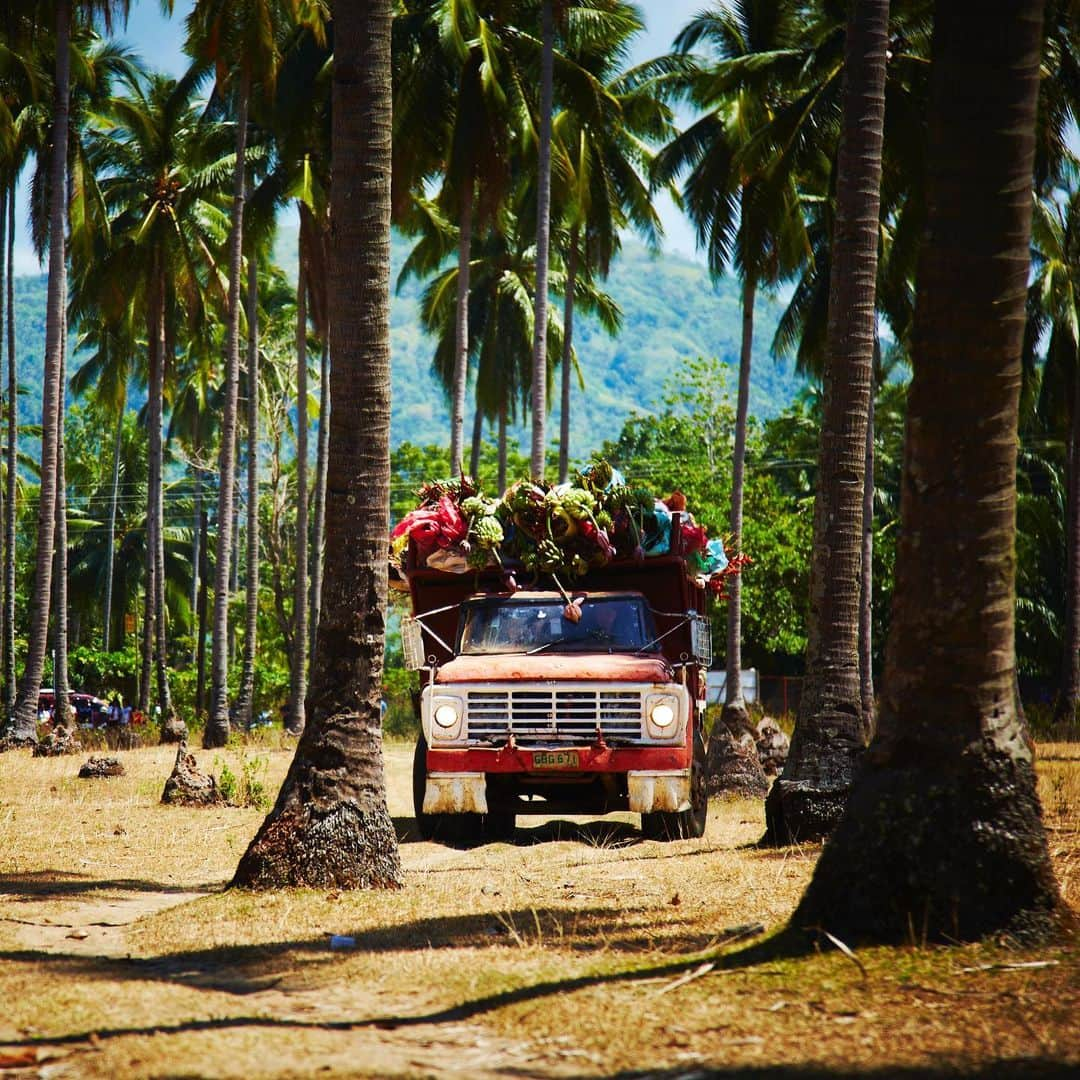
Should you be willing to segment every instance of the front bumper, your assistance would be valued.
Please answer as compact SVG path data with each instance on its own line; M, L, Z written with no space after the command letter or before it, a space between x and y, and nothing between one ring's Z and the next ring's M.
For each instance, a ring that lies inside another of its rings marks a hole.
M563 767L537 767L533 760L534 752L548 762L557 754L551 750L503 747L499 749L427 749L427 775L423 807L423 813L488 813L492 797L504 806L507 784L546 792L543 806L530 804L520 807L527 812L545 812L544 806L558 806L560 812L596 812L596 805L574 805L587 802L598 785L609 792L622 791L615 803L606 807L640 813L685 811L691 807L690 752L687 746L618 748L581 746L573 748L577 763ZM497 785L493 797L488 784Z

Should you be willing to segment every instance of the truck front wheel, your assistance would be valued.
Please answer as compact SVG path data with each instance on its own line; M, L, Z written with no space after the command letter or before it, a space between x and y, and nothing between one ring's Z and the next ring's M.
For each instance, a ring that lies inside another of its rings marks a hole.
M657 812L641 814L642 834L648 839L667 841L703 837L706 828L708 805L706 766L707 754L703 736L700 729L695 734L691 776L690 809L679 812Z
M422 840L437 841L455 846L470 847L486 841L508 841L512 839L516 823L513 811L496 812L485 815L470 813L465 814L423 813L423 807L427 777L426 763L427 745L425 737L421 732L414 753L412 777L414 813L418 835Z

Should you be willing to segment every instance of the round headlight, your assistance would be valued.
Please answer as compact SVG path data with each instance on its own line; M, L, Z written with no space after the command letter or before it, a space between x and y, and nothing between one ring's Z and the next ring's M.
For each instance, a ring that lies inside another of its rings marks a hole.
M669 704L661 703L655 706L652 710L650 716L651 721L659 727L665 728L673 723L675 719L675 712Z
M451 727L458 721L458 713L456 708L452 704L444 703L436 708L434 715L434 719L436 723L445 728Z

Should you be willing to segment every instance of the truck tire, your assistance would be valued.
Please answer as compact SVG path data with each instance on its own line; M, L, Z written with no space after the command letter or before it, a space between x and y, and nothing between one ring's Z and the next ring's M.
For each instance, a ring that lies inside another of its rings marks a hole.
M645 838L661 841L670 841L703 837L706 828L708 809L707 778L706 769L707 754L703 736L699 728L694 737L694 750L691 771L691 809L679 812L656 812L642 814L642 832Z
M425 737L421 732L414 753L412 778L414 813L417 831L422 840L441 842L456 847L472 847L487 841L511 841L516 824L516 818L513 812L500 812L483 815L473 813L463 814L427 814L422 811L426 784L426 761L427 745Z

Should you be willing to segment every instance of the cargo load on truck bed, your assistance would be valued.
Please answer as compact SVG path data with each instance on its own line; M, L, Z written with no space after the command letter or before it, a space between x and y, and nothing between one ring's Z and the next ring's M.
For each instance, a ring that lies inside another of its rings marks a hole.
M421 835L461 840L508 837L519 814L639 812L645 834L662 840L703 834L706 817L704 711L711 638L706 605L745 560L727 560L720 540L709 540L676 494L664 502L628 485L601 462L577 477L575 484L549 488L525 482L513 485L500 500L486 498L467 478L421 488L421 505L394 528L391 554L398 585L409 590L413 617L403 621L402 633L408 666L428 672L419 700L422 733L414 762L414 799Z

